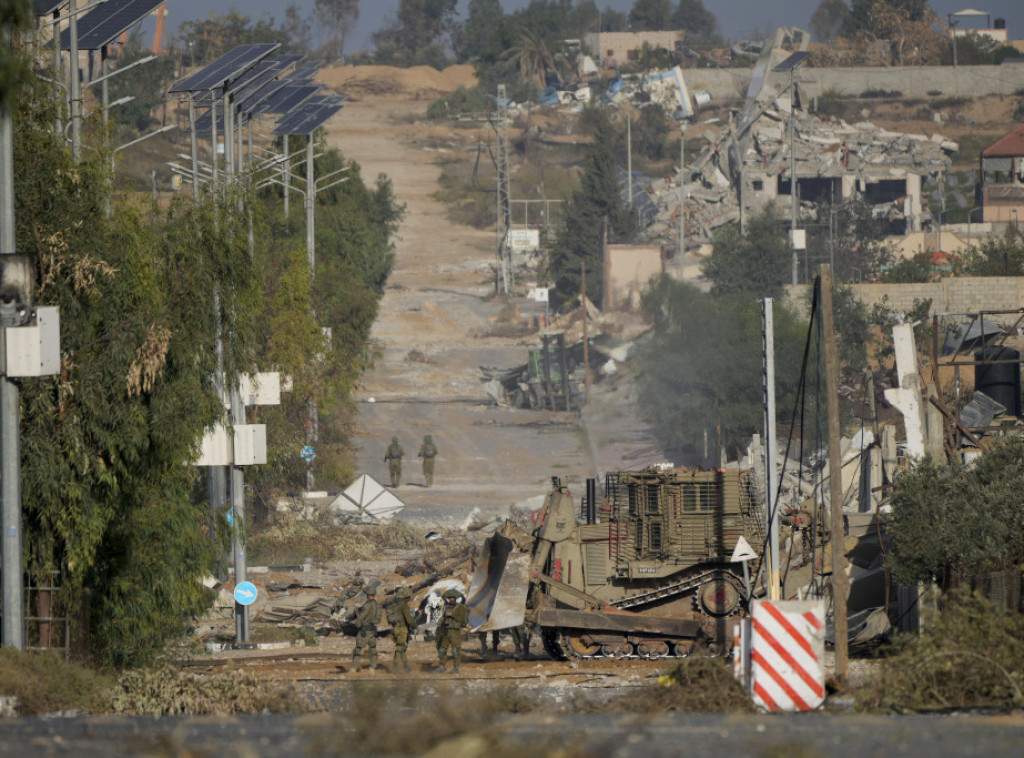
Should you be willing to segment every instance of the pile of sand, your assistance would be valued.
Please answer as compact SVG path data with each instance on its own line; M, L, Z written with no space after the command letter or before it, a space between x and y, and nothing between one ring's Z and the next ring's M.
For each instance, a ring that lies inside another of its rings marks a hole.
M318 72L316 79L331 89L343 94L360 95L407 94L416 95L451 92L460 86L474 86L476 82L472 65L452 65L441 72L427 65L405 68L378 65L356 66L341 66L323 69Z

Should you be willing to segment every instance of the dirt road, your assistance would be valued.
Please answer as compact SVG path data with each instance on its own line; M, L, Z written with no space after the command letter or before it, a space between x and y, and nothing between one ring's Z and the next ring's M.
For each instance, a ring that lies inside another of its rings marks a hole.
M408 504L402 519L447 524L458 522L476 505L485 516L503 515L511 504L546 492L551 475L592 476L594 469L577 429L577 415L499 408L490 401L480 379L480 365L509 366L524 363L530 339L497 336L494 332L506 302L493 296L494 233L449 223L443 206L434 199L443 154L426 146L429 137L448 128L411 123L411 117L422 113L427 103L409 96L369 96L350 103L331 123L330 141L361 164L365 181L385 172L392 179L398 200L407 208L397 247L397 259L372 336L380 355L375 368L363 377L357 395L360 411L356 440L359 469L386 484L388 479L383 450L394 435L405 448L402 484L395 493ZM425 434L431 434L439 450L434 487L426 488L416 455Z

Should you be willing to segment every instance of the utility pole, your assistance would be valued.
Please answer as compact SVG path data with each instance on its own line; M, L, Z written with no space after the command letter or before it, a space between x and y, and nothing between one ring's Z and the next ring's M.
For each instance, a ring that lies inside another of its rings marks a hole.
M633 195L632 166L631 131L631 117L629 113L626 113L627 131L627 163L628 201L630 206L633 206L634 199Z
M81 96L78 41L76 0L69 0L70 74L70 99L72 142L72 153L76 162L80 159L81 145ZM59 34L59 29L55 29L55 34Z
M773 298L764 298L763 303L763 351L765 406L765 472L767 492L766 502L769 532L769 569L768 574L770 599L775 602L781 599L779 548L778 477L776 462L777 450L775 376Z
M849 591L849 582L845 568L841 470L840 441L840 424L838 400L838 356L834 333L832 279L831 266L822 265L820 280L824 335L824 347L826 370L826 385L828 416L828 446L830 478L832 586L835 645L835 675L841 681L845 680L848 661L848 635L847 602Z
M19 388L15 380L7 375L6 357L6 329L0 329L0 359L3 363L3 374L0 378L0 526L3 535L0 541L2 581L2 645L20 650L24 650L24 600L22 526L20 478L20 409ZM13 115L7 103L0 103L0 255L12 254L16 252L13 156ZM0 43L6 50L10 43L9 32L5 27L0 33Z

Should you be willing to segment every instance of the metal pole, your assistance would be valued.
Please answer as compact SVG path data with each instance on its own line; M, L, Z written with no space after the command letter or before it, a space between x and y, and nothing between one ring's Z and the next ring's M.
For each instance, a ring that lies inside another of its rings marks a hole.
M839 405L837 396L838 380L838 357L834 334L832 280L831 267L822 266L821 281L822 310L824 331L828 417L828 444L830 473L832 585L834 610L835 648L835 675L841 681L845 680L848 660L848 634L847 605L849 583L845 568L841 470Z
M234 460L230 470L231 494L231 503L234 525L232 536L235 584L247 581L247 561L245 547L246 527L244 469ZM242 644L249 641L248 607L235 602L236 643ZM232 385L230 394L232 427L236 428L245 424L245 411L237 382Z
M306 239L308 260L310 271L310 282L314 280L315 264L314 208L315 193L313 143L313 135L309 133L307 137L306 158L306 191L304 200L306 215Z
M81 97L79 62L76 0L69 0L70 72L70 88L72 132L72 147L73 157L76 162L80 159L81 143Z
M795 240L795 233L798 221L797 200L797 188L795 150L795 83L794 76L795 66L790 71L790 116L789 123L790 157L791 199L791 244L793 251L791 283L795 286L798 282L798 271L799 267L798 252Z
M779 519L777 494L778 490L778 476L775 459L777 454L776 422L774 334L773 298L764 298L763 303L763 350L765 406L765 464L767 492L766 502L768 513L769 539L769 568L768 572L770 599L776 601L781 599L781 584L779 556Z
M215 187L218 180L218 149L217 110L217 101L215 93L211 90L211 134L212 156L211 162L212 170L212 182Z
M583 323L583 351L584 373L584 403L588 402L591 382L591 375L589 361L589 344L588 319L586 288L586 267L585 262L581 262L581 300Z
M54 79L59 82L62 75L62 65L60 41L60 23L59 25L60 11L58 7L53 13L53 41L54 63ZM60 136L62 133L61 110L57 108L57 116L55 122L55 133ZM59 86L56 96L63 99Z
M2 645L24 650L24 600L22 526L20 478L20 412L19 389L15 381L7 377L4 364L4 376L0 377L0 528L2 532L0 543L2 581ZM5 104L0 104L0 254L11 254L16 251L13 155L13 114ZM0 359L5 365L6 345L6 330L0 329ZM4 28L0 41L5 48L10 45L8 32Z
M108 65L108 46L104 45L101 49L100 73L102 78L101 85L101 110L104 135L103 140L106 148L110 150L109 129L109 80L106 76ZM110 151L110 175L108 179L108 191L104 203L106 217L112 216L113 175L115 170L115 153Z
M286 223L289 217L290 173L290 164L289 141L289 136L284 134L283 141L283 146L285 159L284 168L284 195L283 200L284 216Z
M194 100L190 94L189 101L189 116L191 140L190 141L192 168L192 175L193 197L198 198L200 191L200 184L198 180L198 170L197 137L195 129L195 105Z

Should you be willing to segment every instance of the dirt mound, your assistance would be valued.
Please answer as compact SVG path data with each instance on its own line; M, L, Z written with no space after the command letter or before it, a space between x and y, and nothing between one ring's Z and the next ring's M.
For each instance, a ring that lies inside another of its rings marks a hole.
M419 66L408 68L372 65L364 66L339 66L320 70L317 75L318 80L328 87L344 94L363 95L448 93L460 86L473 86L476 82L472 65L452 65L441 72L429 66Z

